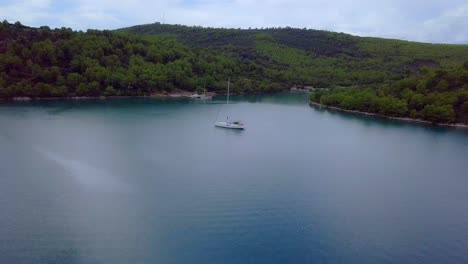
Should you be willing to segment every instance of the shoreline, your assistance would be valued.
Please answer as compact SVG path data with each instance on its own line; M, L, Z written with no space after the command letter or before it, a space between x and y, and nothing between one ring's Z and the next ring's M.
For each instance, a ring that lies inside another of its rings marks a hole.
M167 93L158 93L150 95L138 96L82 96L60 97L39 97L35 98L29 97L0 98L0 102L2 101L21 102L36 101L59 100L99 100L120 99L143 98L172 98L176 99L179 98L189 99L194 94L190 92L181 92ZM309 101L310 106L321 109L321 108L353 114L381 118L379 119L395 120L408 123L412 123L435 126L454 128L468 129L468 124L458 123L436 123L420 119L416 119L407 117L395 117L389 116L368 112L364 112L356 110L349 110L338 107L325 105L315 102ZM214 92L210 92L205 95L209 97L219 95Z
M217 96L221 96L226 95L226 93L208 92L202 95L206 98L193 98L194 92L182 91L178 91L170 93L154 93L150 95L130 96L132 95L116 96L76 96L54 97L31 97L23 96L25 97L0 98L0 102L23 102L36 101L59 100L97 100L120 99L145 98L156 98L193 99L206 99L211 98ZM256 91L251 93L230 93L230 95L239 95L270 94L267 92L257 93ZM280 92L286 92L285 90ZM276 93L275 91L271 93Z
M157 93L149 95L135 96L78 96L56 97L22 97L4 98L0 98L0 101L21 102L35 101L58 100L97 100L120 99L143 98L190 98L194 94L190 92L175 92L173 93ZM216 96L217 94L213 92L210 92L205 95L208 97Z
M343 112L357 115L361 115L380 118L382 119L395 120L408 123L413 123L427 125L444 127L455 128L468 129L468 124L456 123L453 124L449 123L436 123L420 119L416 119L407 117L397 117L387 116L379 114L354 110L343 109L339 107L329 106L314 102L309 101L309 105L316 108L323 108L335 111Z

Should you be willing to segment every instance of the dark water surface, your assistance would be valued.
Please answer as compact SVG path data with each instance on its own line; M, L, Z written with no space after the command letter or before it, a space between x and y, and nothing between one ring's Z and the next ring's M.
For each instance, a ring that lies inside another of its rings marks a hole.
M220 106L217 102L196 103L185 100L134 99L99 101L59 101L0 104L0 263L331 263L468 263L468 132L400 123L317 110L307 107L305 95L271 95L238 98L233 104L221 108L221 117L227 112L246 121L247 130L242 132L220 129L213 126Z

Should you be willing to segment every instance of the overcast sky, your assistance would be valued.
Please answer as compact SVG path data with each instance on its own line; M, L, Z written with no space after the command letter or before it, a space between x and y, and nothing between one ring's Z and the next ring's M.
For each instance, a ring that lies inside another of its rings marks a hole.
M372 36L440 43L468 43L468 0L271 0L77 0L0 0L0 18L11 22L18 21L31 26L47 25L54 28L63 26L81 30L90 29L114 29L139 24L152 23L163 20L164 13L166 23L218 27L252 28L259 27L279 27L289 26L293 27L329 30L363 36Z

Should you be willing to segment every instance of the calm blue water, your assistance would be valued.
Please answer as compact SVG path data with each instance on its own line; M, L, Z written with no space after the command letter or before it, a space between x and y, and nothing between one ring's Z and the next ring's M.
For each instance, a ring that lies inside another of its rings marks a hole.
M468 132L414 125L317 110L309 107L303 95L269 95L238 98L233 104L221 108L220 119L228 113L245 121L248 129L243 132L219 129L212 126L221 107L218 102L196 103L185 100L134 99L130 100L0 103L0 263L310 263L468 263Z

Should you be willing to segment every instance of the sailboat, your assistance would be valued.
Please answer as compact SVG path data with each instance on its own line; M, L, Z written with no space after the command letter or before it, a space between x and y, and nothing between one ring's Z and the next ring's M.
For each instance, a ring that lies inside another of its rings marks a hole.
M220 121L215 123L216 128L217 127L224 128L241 130L245 129L244 124L240 121L229 121L229 116L226 116L226 121ZM226 105L230 104L229 103L230 89L230 77L228 80L228 85L227 100Z

